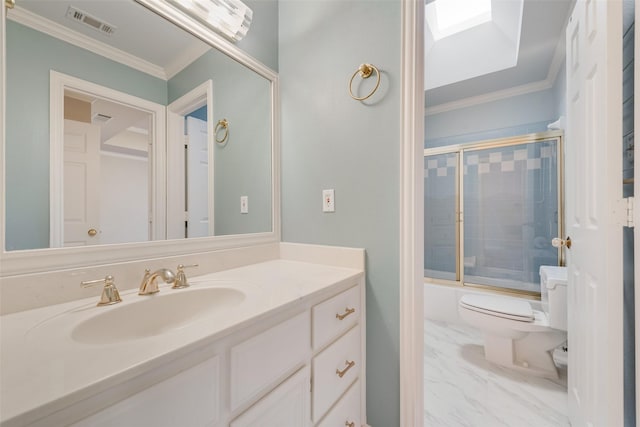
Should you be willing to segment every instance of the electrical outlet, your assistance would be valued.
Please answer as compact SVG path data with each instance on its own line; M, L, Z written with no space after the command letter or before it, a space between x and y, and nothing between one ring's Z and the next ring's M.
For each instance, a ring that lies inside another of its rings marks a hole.
M247 214L248 212L248 196L241 196L240 199L240 213L243 214Z
M323 212L335 212L335 198L334 189L325 189L327 190L323 190L322 194L323 200Z

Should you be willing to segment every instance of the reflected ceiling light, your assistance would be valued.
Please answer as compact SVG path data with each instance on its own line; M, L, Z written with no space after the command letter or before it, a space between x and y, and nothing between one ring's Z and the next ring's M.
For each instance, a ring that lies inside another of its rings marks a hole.
M170 2L176 5L184 11L219 33L235 42L241 40L248 32L252 19L252 10L240 0L170 0Z
M435 41L444 38L492 20L492 15L491 0L436 0L426 5L425 10L426 19Z

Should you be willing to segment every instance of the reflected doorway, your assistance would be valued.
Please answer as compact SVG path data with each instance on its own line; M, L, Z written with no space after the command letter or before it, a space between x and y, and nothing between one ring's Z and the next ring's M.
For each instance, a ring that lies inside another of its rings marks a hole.
M141 242L166 238L165 206L166 202L163 156L165 144L165 107L149 101L77 78L51 71L50 116L50 247L64 247Z
M175 201L167 206L167 227L168 239L215 236L214 223L214 173L213 90L213 80L208 80L168 105L167 110L168 142L168 180L167 187L169 200Z

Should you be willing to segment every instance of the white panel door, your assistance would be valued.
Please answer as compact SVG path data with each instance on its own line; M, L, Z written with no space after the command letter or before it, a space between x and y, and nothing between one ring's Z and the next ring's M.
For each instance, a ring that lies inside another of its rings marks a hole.
M565 225L572 244L570 249L565 248L569 273L568 329L569 359L569 415L573 427L592 426L623 426L623 403L622 228L622 1L578 0L569 22L566 35L567 86L566 173L565 191L566 209Z
M188 214L187 237L204 237L213 235L213 213L210 209L210 199L209 194L213 195L213 188L209 181L209 159L207 122L193 117L187 117L187 123L186 127L188 136L187 163L187 210Z
M99 186L100 172L100 156L99 152L100 140L100 129L97 125L69 120L64 120L64 172L63 179L64 233L63 246L77 246L92 245L100 243L100 226L99 222L100 200L100 190Z

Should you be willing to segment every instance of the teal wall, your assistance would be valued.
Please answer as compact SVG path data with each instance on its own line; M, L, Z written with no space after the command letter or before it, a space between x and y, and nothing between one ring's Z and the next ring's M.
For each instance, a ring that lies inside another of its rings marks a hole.
M49 72L53 70L134 95L164 105L167 99L166 82L61 41L11 21L6 22L6 34L7 70L6 75L6 203L6 250L45 248L49 246Z
M400 123L401 33L400 0L282 0L279 6L279 25L280 31L279 66L281 85L282 127L282 224L284 241L358 247L366 248L367 346L367 408L369 424L375 427L399 427L399 265ZM350 98L346 88L349 78L362 62L370 62L381 69L383 83L371 100L358 102ZM336 213L322 213L322 189L335 189Z
M278 0L246 0L243 2L253 10L253 19L248 33L243 39L236 43L237 47L241 49L275 71L278 71Z
M173 101L210 78L213 82L213 109L214 123L225 117L229 122L229 136L225 145L216 144L214 153L215 235L227 235L231 234L272 231L271 202L271 90L269 81L216 50L211 50L168 81L169 101ZM240 196L248 196L249 204L249 214L240 214Z
M425 148L429 148L520 135L530 133L547 131L547 124L558 119L558 105L557 93L552 89L534 92L458 109L425 116Z

